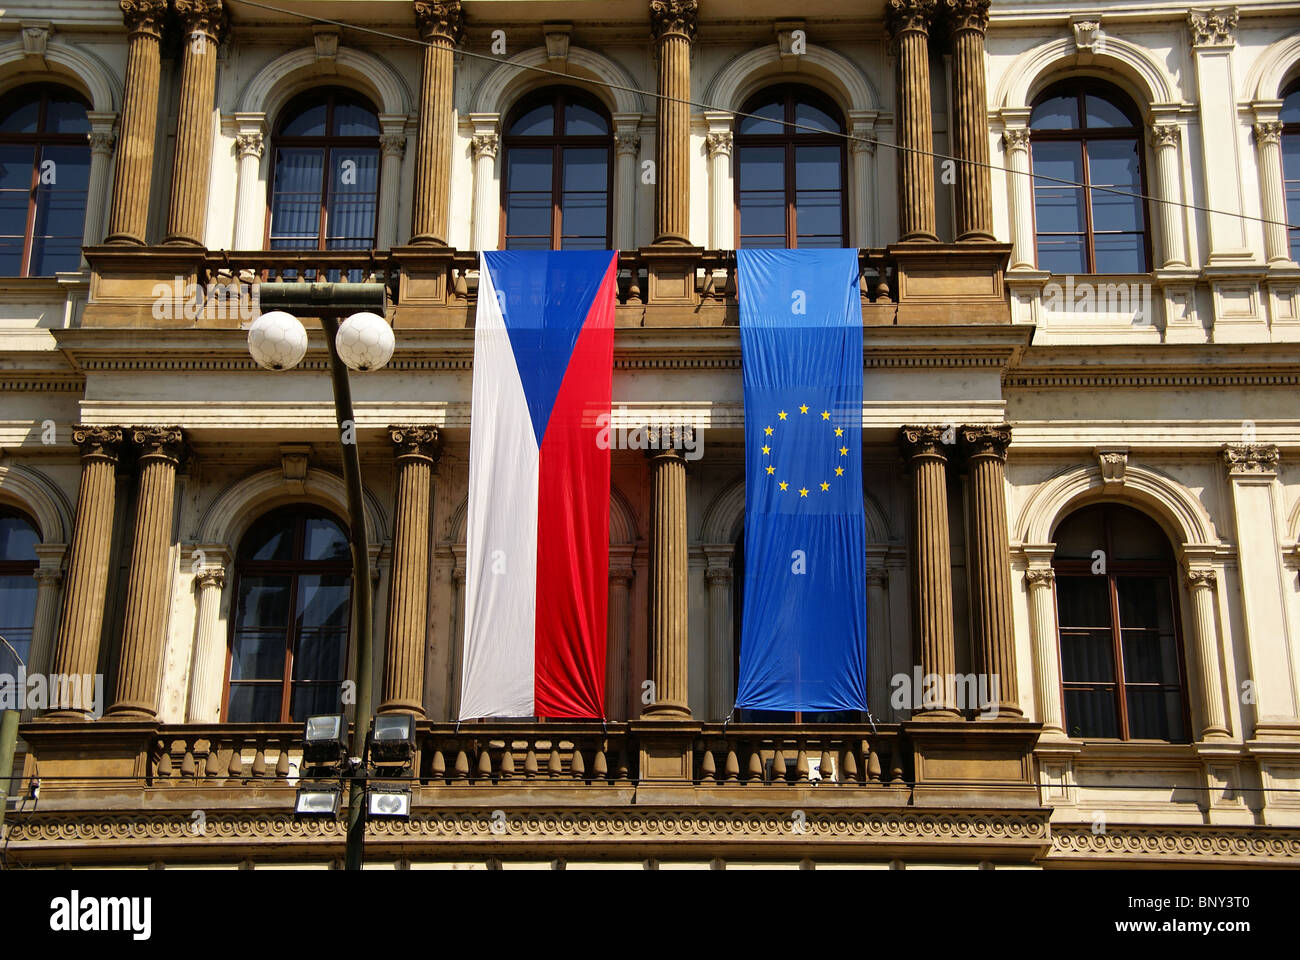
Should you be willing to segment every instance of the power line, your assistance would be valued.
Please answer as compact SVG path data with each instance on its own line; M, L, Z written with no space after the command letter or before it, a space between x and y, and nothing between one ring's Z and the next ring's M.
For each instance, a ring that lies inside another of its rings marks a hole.
M1227 216L1268 225L1279 225L1291 230L1300 229L1297 225L1250 214L1220 210L1203 205L1110 187L1088 184L1029 171L1019 171L990 162L964 159L929 149L911 147L845 132L831 131L796 121L776 120L756 114L686 98L669 97L660 93L606 80L581 78L582 83L688 106L709 112L726 114L734 118L755 119L778 124L784 127L837 137L846 141L921 155L958 164L981 167L1002 173L1029 177L1035 181L1041 181L1196 211L1210 215ZM335 26L425 48L433 45L420 39L276 6L259 0L238 0L241 4L322 24ZM569 74L541 66L516 63L507 58L470 51L461 47L458 52L463 56L557 78L573 83L575 78Z

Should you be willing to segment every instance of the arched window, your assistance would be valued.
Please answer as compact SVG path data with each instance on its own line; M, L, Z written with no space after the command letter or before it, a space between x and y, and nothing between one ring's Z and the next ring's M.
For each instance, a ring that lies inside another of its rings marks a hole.
M1294 261L1300 259L1300 81L1296 81L1284 96L1280 118L1283 125L1281 142L1285 200L1287 217L1290 258Z
M375 245L379 184L379 121L375 108L361 96L343 88L323 88L293 99L283 110L273 138L274 160L267 235L269 249L365 249Z
M545 89L521 101L511 113L505 126L502 197L503 249L557 250L562 249L604 250L610 248L613 137L611 123L603 107L596 100L570 88Z
M41 541L36 526L30 519L14 510L0 508L0 638L0 675L16 676L19 666L30 665L30 650L36 605L37 583L34 577L38 564L35 547Z
M808 247L841 248L847 245L848 223L846 202L844 125L836 106L816 92L802 86L783 86L763 91L745 104L742 113L754 115L738 118L735 142L737 246L787 248Z
M1143 124L1131 102L1115 86L1096 80L1076 77L1050 87L1034 103L1030 121L1038 268L1058 274L1130 274L1147 272L1150 262L1146 207L1140 196L1146 193L1142 140Z
M1176 567L1168 539L1156 523L1136 510L1112 504L1085 507L1065 519L1057 529L1054 561L1065 722L1070 737L1186 742L1188 727L1175 575Z
M309 715L340 712L340 690L345 671L350 615L351 562L348 535L340 520L323 511L297 507L277 509L256 521L242 540L237 553L234 610L228 656L225 721L230 722L299 722Z
M0 100L0 276L51 276L58 272L79 270L88 191L90 160L88 105L78 94L62 86L43 84L18 88Z

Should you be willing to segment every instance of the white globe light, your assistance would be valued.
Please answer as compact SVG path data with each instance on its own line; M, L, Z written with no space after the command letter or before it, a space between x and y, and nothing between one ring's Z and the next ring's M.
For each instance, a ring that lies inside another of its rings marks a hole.
M383 317L370 312L360 312L350 316L340 325L336 339L336 345L339 356L349 368L360 371L377 370L386 365L395 350L395 338L391 327Z
M291 314L281 311L272 311L261 315L252 323L248 331L248 348L254 360L262 367L273 370L291 369L301 363L307 348L307 333L302 323Z

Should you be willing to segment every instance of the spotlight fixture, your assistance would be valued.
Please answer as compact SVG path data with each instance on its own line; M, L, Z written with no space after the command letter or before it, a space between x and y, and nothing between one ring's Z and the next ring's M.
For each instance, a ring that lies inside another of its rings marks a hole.
M414 755L415 745L415 718L413 714L406 713L380 714L374 718L369 738L369 760L374 763L408 763Z
M336 785L299 785L296 794L294 816L303 817L337 818L342 793Z
M347 721L343 714L309 716L305 722L303 738L303 759L305 764L314 765L338 764L346 754Z
M412 799L411 788L408 784L372 783L367 791L367 816L373 819L409 819Z

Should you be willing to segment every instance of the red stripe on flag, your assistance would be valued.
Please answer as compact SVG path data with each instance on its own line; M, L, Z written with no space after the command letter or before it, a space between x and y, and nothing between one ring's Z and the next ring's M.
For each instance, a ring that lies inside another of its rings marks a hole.
M551 412L539 454L538 545L536 617L535 712L540 717L603 719L607 620L610 452L598 446L598 417L611 411L612 375L617 255L613 257L587 316Z

